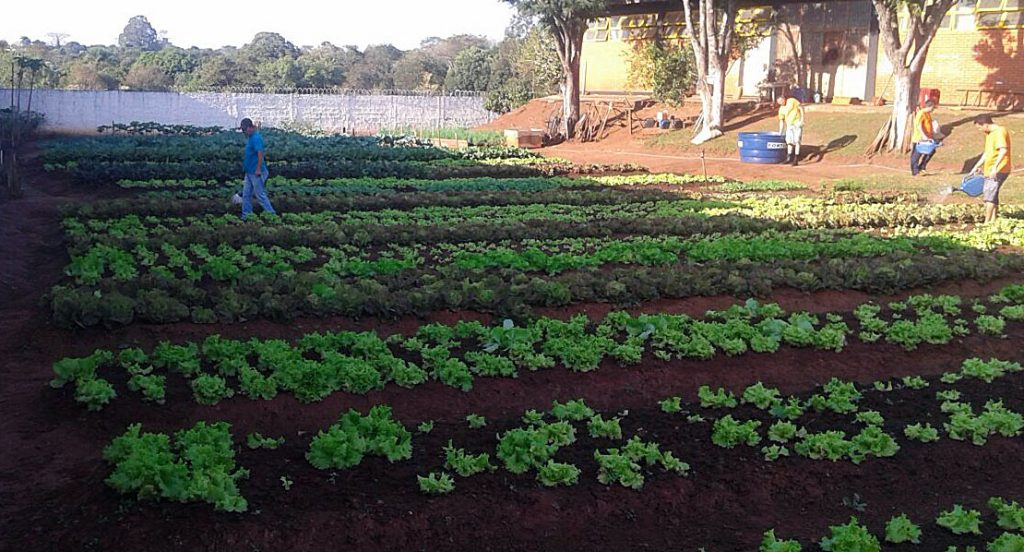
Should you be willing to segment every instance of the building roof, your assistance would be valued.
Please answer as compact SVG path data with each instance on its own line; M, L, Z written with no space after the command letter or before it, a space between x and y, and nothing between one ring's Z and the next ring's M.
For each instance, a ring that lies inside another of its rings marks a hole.
M680 11L683 7L680 0L607 0L607 9L605 15L633 15L648 14L672 11ZM816 2L807 0L738 0L739 7L762 6L768 4L818 3L827 3L820 1ZM829 0L833 2L848 2L854 0Z

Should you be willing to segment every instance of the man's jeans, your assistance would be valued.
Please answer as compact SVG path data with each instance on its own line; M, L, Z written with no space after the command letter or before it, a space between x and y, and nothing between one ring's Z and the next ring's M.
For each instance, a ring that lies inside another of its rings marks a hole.
M267 213L276 214L276 213L267 195L265 187L265 182L269 176L267 171L259 175L253 174L246 174L242 196L242 219L247 218L253 211L252 200L254 193L259 204Z
M917 142L912 145L910 161L911 173L915 176L921 171L925 170L928 163L934 155L934 152L930 154L922 154L917 151Z

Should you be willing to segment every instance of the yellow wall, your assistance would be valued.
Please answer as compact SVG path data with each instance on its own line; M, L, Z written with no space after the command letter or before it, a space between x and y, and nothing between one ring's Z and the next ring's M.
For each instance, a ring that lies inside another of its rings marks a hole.
M922 81L922 87L939 88L942 92L942 104L956 104L962 97L961 88L991 88L1024 92L1024 29L975 30L961 26L961 30L944 29L939 31L931 46ZM628 53L636 42L635 38L623 40L626 31L616 32L616 24L610 24L603 33L589 33L582 52L583 91L627 91ZM850 66L840 66L835 76L836 84L834 95L860 97L866 101L877 94L892 98L891 66L880 43L878 48L874 90L863 90L868 78L868 55L861 53ZM740 82L740 62L731 66L726 83L727 97L736 97ZM812 85L828 89L833 76L815 67L817 77ZM620 29L650 28L653 19L637 22L617 22ZM792 55L781 36L777 41L776 61ZM821 56L809 51L812 65ZM744 95L755 95L757 90L741 90ZM672 30L678 35L678 23ZM859 43L862 38L852 37ZM670 17L678 16L673 12Z
M584 92L591 91L628 91L627 81L629 64L627 56L632 49L630 43L609 40L605 42L585 42L582 49L581 66L581 88Z

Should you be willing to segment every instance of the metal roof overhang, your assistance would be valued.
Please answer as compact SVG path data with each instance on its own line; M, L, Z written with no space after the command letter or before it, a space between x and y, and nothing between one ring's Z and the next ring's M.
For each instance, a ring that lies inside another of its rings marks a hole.
M682 0L609 0L605 11L604 16L633 15L640 15L682 10ZM739 0L737 4L741 7L785 4L802 3L828 3L826 2L813 2L805 0ZM847 2L856 0L829 0L833 2Z

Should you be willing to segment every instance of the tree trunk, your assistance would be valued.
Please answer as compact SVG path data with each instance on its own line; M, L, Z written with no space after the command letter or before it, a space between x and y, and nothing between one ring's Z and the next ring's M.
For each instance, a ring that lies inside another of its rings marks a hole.
M893 67L893 79L895 84L892 114L866 152L870 154L886 151L909 152L912 126L911 119L916 107L924 65L931 43L945 14L952 8L956 0L936 0L918 11L907 15L906 36L901 37L898 9L886 0L872 0L879 23L879 33L883 48Z
M724 118L725 77L727 72L736 12L736 0L698 0L696 4L698 8L698 18L694 18L689 0L683 1L687 32L695 55L698 82L696 88L701 97L703 121L702 129L691 142L695 144L700 144L721 135Z
M579 88L580 72L580 62L583 40L587 25L586 21L577 17L572 17L567 19L555 18L553 22L553 31L557 46L560 60L562 64L564 81L562 85L563 103L562 129L567 140L573 138L576 124L579 119L580 103L580 92Z
M580 61L579 56L576 56L574 62L564 68L565 74L565 80L563 84L563 131L567 139L574 138L575 127L580 117L580 89L579 85L580 75Z
M704 131L714 134L721 134L724 120L725 102L725 81L727 69L716 66L713 62L709 68L709 75L708 77L711 90L710 108L704 122Z
M904 145L907 141L906 138L912 127L911 119L915 110L915 106L920 75L915 79L908 68L906 70L897 72L893 75L895 86L888 148L892 150L907 151Z

